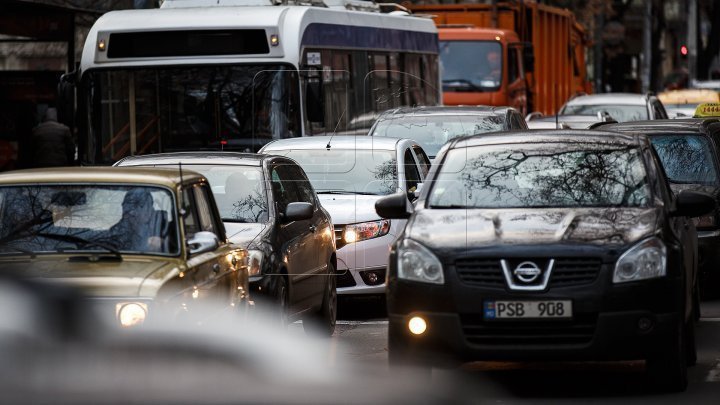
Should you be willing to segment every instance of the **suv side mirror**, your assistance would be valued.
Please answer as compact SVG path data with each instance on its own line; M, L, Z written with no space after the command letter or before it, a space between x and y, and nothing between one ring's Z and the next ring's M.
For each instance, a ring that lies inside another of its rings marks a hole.
M305 202L293 202L288 204L283 215L282 220L283 223L290 223L288 222L307 220L312 218L314 214L314 208L312 204Z
M218 248L220 243L217 237L213 232L202 231L196 233L189 238L187 242L188 249L189 255L193 255L206 252L212 251Z
M708 195L700 192L688 191L681 191L676 198L676 208L672 215L673 216L698 217L706 215L714 211L717 206L715 199Z
M391 219L406 219L410 217L413 212L413 207L409 201L406 193L401 192L380 199L376 201L375 206L376 213L382 218Z

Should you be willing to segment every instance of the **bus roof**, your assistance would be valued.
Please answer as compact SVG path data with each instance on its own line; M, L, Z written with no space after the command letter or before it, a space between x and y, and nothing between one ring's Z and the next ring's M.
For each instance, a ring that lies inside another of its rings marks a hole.
M302 47L321 47L356 49L380 47L389 50L406 50L433 53L437 53L437 30L431 19L403 15L306 6L218 6L214 7L193 7L114 11L106 14L96 21L89 33L82 54L81 71L104 67L131 67L188 64L216 64L245 62L266 63L290 63L298 67ZM244 55L176 56L110 58L106 55L113 46L110 40L110 34L117 33L165 32L178 33L185 31L220 30L235 30L240 29L265 29L267 36L278 35L279 46L270 48L270 53Z

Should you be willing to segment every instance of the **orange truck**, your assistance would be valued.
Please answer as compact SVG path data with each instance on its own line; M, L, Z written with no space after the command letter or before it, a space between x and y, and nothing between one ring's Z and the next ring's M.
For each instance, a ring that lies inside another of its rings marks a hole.
M494 4L439 4L423 5L403 4L415 14L432 16L439 30L441 68L444 105L510 105L525 113L536 111L546 114L554 114L568 99L577 94L591 92L586 73L585 52L588 42L584 29L576 20L570 11L537 3L533 1L515 2L506 1Z

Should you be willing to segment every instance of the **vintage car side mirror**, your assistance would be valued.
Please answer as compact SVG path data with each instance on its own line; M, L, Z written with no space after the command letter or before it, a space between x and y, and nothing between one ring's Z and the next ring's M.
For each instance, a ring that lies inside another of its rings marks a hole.
M690 191L685 190L679 193L676 198L676 209L672 214L673 216L696 217L704 216L713 212L717 206L715 199L708 195L700 192Z
M413 211L413 207L408 200L408 194L401 192L380 199L376 201L375 206L376 213L383 218L390 219L405 219L409 218Z
M292 202L287 205L285 212L282 218L282 223L290 223L288 222L307 220L312 218L314 214L314 208L312 204L305 202Z
M187 242L188 249L189 255L193 255L206 252L212 251L218 248L220 243L217 237L213 232L202 231L196 233L189 238Z

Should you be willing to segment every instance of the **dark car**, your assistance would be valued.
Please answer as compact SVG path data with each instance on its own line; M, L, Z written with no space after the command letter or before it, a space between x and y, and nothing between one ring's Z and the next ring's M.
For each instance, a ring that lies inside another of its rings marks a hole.
M228 152L180 152L128 157L117 162L115 166L128 166L181 167L202 173L209 181L230 241L245 247L249 250L250 289L254 297L270 298L283 323L301 318L308 331L328 335L333 334L336 318L336 282L335 271L337 267L333 226L329 215L319 202L315 193L302 168L292 160L281 156Z
M439 106L437 107L408 107L389 110L380 115L369 132L369 136L382 136L396 138L407 138L417 141L432 160L442 146L452 139L457 137L492 132L528 129L527 124L519 112L512 107L495 107L489 106L459 107Z
M377 202L376 209L385 218L409 218L405 230L391 247L388 272L389 361L394 364L444 365L447 360L617 360L646 359L649 376L663 388L682 391L687 383L686 365L695 362L694 327L696 304L696 234L690 217L703 215L714 208L715 202L705 194L688 191L673 197L647 137L569 130L466 137L452 141L437 158L415 207L396 194Z
M663 166L672 190L677 193L683 190L695 190L704 192L713 196L720 202L720 118L690 118L686 119L645 121L607 125L603 125L601 129L626 133L638 133L648 135ZM703 296L717 296L720 292L720 211L717 210L695 220L699 241L699 266L701 278L700 286Z

